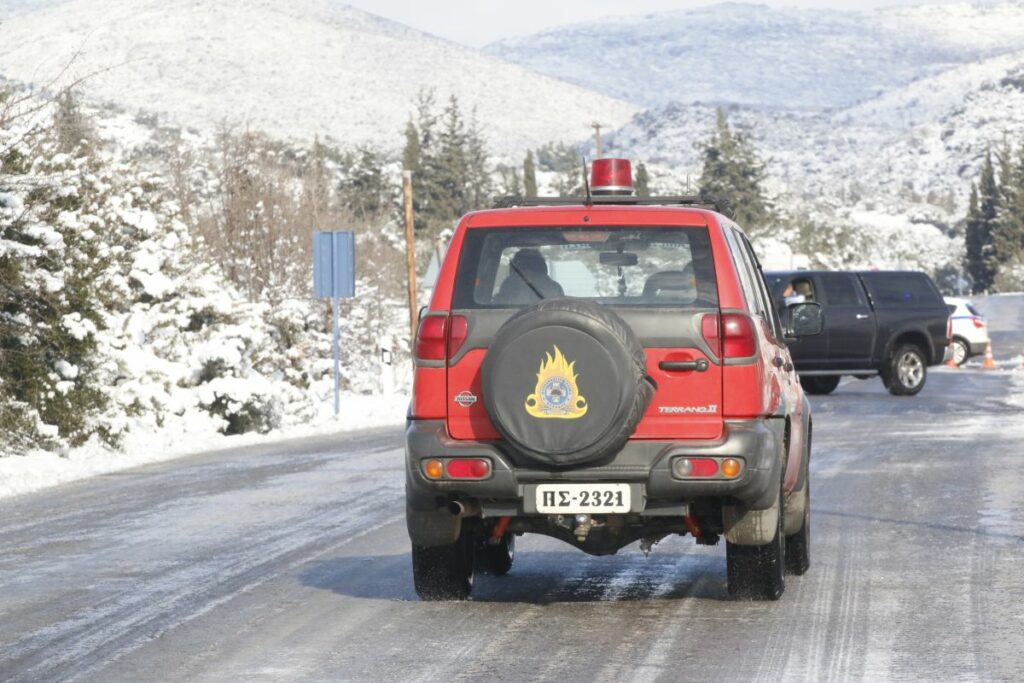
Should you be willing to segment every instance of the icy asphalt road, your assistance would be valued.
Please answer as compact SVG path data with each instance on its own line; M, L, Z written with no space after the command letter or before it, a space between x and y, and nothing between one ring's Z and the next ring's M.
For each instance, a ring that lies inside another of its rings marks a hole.
M470 603L419 603L412 590L403 512L400 429L197 456L109 475L0 503L0 681L516 680L834 680L839 679L1020 680L1024 665L1024 414L1003 402L1011 387L1010 374L967 370L934 372L924 393L915 399L893 399L876 380L848 381L834 395L817 400L813 484L813 569L792 580L779 603L730 602L726 597L724 548L697 547L688 539L666 540L647 559L633 546L614 557L592 558L550 539L521 538L516 567L504 578L481 577Z

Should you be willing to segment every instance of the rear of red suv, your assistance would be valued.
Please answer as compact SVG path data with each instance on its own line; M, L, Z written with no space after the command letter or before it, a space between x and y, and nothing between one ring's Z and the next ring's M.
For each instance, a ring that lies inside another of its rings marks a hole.
M773 599L783 593L785 567L798 574L808 569L808 463L810 444L810 413L784 342L784 324L775 314L752 249L740 230L718 213L682 205L648 205L652 201L605 195L565 206L565 200L533 200L534 205L472 213L463 218L455 234L417 335L415 388L407 435L407 514L417 592L425 599L465 598L478 571L502 576L511 569L516 535L533 532L556 537L590 554L610 554L635 541L650 544L669 534L688 534L705 545L726 537L729 591L736 596ZM789 332L815 333L817 308L807 304L787 313Z

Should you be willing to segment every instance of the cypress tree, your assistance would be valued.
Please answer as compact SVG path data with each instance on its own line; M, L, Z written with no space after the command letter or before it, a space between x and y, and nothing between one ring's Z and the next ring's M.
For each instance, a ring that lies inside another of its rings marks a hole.
M523 182L525 194L527 198L537 197L538 193L536 175L536 167L534 159L533 151L529 150L524 160L523 167Z
M997 218L992 231L993 268L995 276L1001 272L1010 277L1010 271L1024 266L1024 144L1022 144L1015 164L1012 159L1012 154L1009 148L1004 148L1000 158L1001 169ZM1008 283L1006 278L997 278L1001 288L1008 284L1016 289L1022 283Z
M638 164L635 176L634 186L636 195L642 197L650 197L649 182L649 176L646 167L642 161L637 163Z
M418 172L420 165L421 150L420 139L420 134L414 122L410 118L405 130L405 145L403 149L402 158L403 170L408 170L414 173Z
M999 195L991 153L987 153L981 174L979 186L976 190L972 184L972 204L969 208L967 224L965 232L966 252L966 268L972 279L974 291L981 292L990 290L994 280L992 232L996 219L999 199Z

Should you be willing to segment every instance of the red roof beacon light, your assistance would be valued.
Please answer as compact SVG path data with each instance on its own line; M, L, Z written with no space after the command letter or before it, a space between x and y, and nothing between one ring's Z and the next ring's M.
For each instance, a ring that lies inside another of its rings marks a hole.
M591 171L591 192L595 195L632 195L634 191L632 178L631 163L628 159L606 158L593 160Z

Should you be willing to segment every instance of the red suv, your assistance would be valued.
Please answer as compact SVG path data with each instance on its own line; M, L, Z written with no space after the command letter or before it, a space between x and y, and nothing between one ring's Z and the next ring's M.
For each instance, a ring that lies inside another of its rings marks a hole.
M669 534L691 535L702 545L726 538L728 591L739 598L776 599L783 593L785 571L801 575L809 567L809 462L812 421L786 342L822 331L821 311L815 303L799 303L777 314L753 249L740 227L691 197L633 198L628 161L596 160L587 198L506 199L504 208L470 213L461 220L442 266L429 309L422 315L415 346L415 385L407 432L407 513L416 590L423 599L463 599L470 594L475 570L502 576L512 568L515 535L538 533L558 538L592 555L611 554L637 540L649 545Z

